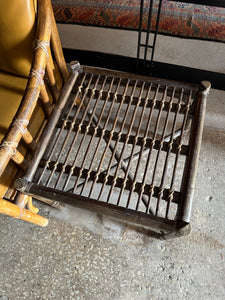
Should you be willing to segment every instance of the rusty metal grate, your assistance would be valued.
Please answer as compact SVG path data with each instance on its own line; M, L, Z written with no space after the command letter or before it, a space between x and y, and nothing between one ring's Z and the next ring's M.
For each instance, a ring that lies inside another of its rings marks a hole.
M40 195L39 189L44 190L50 198L61 198L68 199L73 202L78 199L91 210L96 204L113 211L118 210L120 219L127 211L136 221L136 218L145 218L156 219L171 225L177 218L178 211L185 205L181 200L185 189L186 173L185 169L189 163L191 136L187 129L191 127L196 103L195 99L198 88L193 85L143 77L124 73L88 67L84 67L73 87L69 98L57 122L56 127L41 159L33 179L36 191Z

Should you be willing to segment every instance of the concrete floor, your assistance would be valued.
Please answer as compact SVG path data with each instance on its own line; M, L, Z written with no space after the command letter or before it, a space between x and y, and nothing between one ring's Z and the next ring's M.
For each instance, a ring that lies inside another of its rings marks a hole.
M40 214L49 218L49 225L45 229L1 215L0 220L0 299L98 299L126 300L139 299L224 299L225 291L225 221L224 197L225 191L225 93L220 91L212 90L209 97L195 192L194 203L192 213L192 233L188 236L166 241L156 239L143 232L139 232L130 227L96 214L67 206L64 210L60 211L39 203ZM214 56L218 56L222 44L208 43L207 49L205 42L189 41L185 47L182 39L183 50L192 47L199 53L204 53L213 50L212 59L205 57L201 63L198 58L194 61L192 56L188 59L199 65L205 61L208 69L214 70L217 63L217 71L225 71L225 64L213 61ZM170 46L175 48L167 53L168 39L162 39L160 51L166 54L167 59L171 58L171 51L175 52L174 58L179 62L178 51L181 59L180 39L174 39ZM82 40L76 41L77 49L89 40L90 44L88 49L99 44L88 38L95 30L85 27L86 33L82 32ZM106 30L111 43L105 46L105 52L115 51L113 39L115 32ZM66 40L66 31L60 28L64 47ZM127 55L132 55L126 42ZM73 32L80 31L80 27L76 26ZM179 51L175 50L178 44Z

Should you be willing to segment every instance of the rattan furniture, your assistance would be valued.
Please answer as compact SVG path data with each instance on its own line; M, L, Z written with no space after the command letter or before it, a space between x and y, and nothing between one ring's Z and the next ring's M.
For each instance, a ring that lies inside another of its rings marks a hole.
M37 30L38 41L27 87L20 107L1 144L0 153L0 176L3 176L11 159L24 170L18 172L13 181L16 192L11 188L7 190L0 201L0 212L43 226L47 225L47 220L37 214L37 209L32 206L32 197L53 205L64 203L108 215L123 222L129 222L155 230L163 235L176 233L183 234L189 232L189 226L197 162L199 156L206 101L210 86L209 82L203 82L199 85L176 82L80 65L76 60L70 64L70 74L68 75L63 57L50 2L38 0L38 25ZM26 127L40 98L45 116L36 137L32 137ZM56 86L57 79L49 62L54 61L63 84L60 90ZM22 140L28 150L23 156L19 149Z
M14 188L15 179L22 175L22 171L28 167L30 158L35 150L44 127L59 97L62 88L67 81L69 74L65 62L58 34L51 7L50 1L19 0L15 2L14 0L9 0L8 2L2 1L0 10L1 33L0 52L1 56L0 63L0 163L0 212L5 214L43 226L47 225L48 220L38 215L38 209L32 206L32 198L25 195L17 194Z

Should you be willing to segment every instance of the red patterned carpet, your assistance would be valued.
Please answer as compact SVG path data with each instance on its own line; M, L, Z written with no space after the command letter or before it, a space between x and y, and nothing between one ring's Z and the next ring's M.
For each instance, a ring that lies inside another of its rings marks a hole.
M95 26L109 27L123 29L137 30L139 25L139 10L140 0L102 0L98 1L90 0L52 0L56 21L60 23L70 23ZM225 41L225 8L220 8L168 1L167 0L163 0L162 11L159 32L170 35L212 40ZM145 0L144 19L144 29L147 25L147 9L150 1ZM156 13L156 7L154 7L154 16ZM153 18L153 27L155 22L155 18Z

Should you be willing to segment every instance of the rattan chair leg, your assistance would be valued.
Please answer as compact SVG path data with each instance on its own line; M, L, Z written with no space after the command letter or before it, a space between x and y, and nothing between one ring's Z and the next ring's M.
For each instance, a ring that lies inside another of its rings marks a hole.
M41 216L26 209L22 209L22 210L16 205L6 200L2 199L0 199L0 213L19 219L38 225L43 227L47 226L49 220Z

